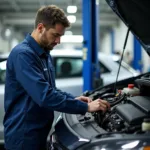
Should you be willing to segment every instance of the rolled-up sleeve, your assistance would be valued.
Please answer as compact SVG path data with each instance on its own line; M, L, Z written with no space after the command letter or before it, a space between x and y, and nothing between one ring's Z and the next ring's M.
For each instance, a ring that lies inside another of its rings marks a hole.
M22 52L18 54L14 63L16 63L14 65L16 73L16 77L18 81L26 91L28 94L33 100L36 103L41 107L44 107L53 110L67 113L76 114L83 114L87 112L88 108L88 107L87 103L77 100L74 99L74 97L64 92L60 92L60 91L52 87L45 79L40 67L37 64L35 58L33 54L29 52Z

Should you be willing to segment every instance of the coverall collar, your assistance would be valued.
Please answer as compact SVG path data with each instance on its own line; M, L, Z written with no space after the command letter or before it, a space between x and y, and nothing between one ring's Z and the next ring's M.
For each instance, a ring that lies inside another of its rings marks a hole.
M33 49L35 52L36 50L36 53L40 56L48 56L49 55L49 51L47 52L43 50L45 49L42 49L38 43L36 41L31 35L32 34L28 34L26 37L26 39L30 45Z

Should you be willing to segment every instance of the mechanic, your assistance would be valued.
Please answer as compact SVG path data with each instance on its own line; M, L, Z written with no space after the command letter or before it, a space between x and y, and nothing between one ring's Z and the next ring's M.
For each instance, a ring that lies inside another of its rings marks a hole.
M106 111L110 106L106 101L98 99L94 101L87 97L82 96L78 97L75 97L70 94L57 89L55 86L55 74L51 56L49 54L53 47L60 43L60 38L64 33L66 28L70 26L70 24L63 10L58 7L54 5L49 5L39 9L36 15L34 29L32 33L27 35L23 42L19 44L14 48L12 50L8 58L7 63L6 75L5 94L5 101L4 99L5 107L4 126L5 148L8 150L42 150L46 149L46 145L47 137L52 125L54 117L54 111L56 111L73 114L84 114L87 112L92 112L101 110Z

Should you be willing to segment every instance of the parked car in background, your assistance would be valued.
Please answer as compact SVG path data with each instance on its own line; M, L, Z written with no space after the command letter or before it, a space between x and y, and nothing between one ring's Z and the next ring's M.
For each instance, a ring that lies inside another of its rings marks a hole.
M73 94L76 95L80 95L83 91L83 79L82 74L83 68L82 51L76 50L54 50L50 52L53 58L56 74L56 83L57 87L63 90ZM98 61L100 69L101 74L100 75L103 81L103 85L106 85L116 81L116 77L119 66L119 64L120 56L116 55L110 55L99 52L98 55ZM135 70L127 64L124 62L122 62L121 69L119 75L118 81L120 81L120 80L139 75L139 72Z
M50 52L53 58L53 62L55 67L56 85L58 88L62 90L70 93L75 95L79 95L82 94L83 90L83 79L82 74L83 68L82 51L76 50L54 50ZM100 69L100 77L101 77L103 81L103 85L106 85L116 81L116 77L119 66L120 56L116 55L110 55L103 53L99 52L98 55L98 61ZM139 75L139 72L135 70L123 61L122 62L121 67L118 79L118 81L131 77L133 77ZM8 54L2 54L4 55L0 55L0 83L2 86L5 82L6 64L6 60L8 56Z
M55 68L56 76L56 86L60 89L67 92L72 93L72 94L77 96L81 94L82 94L83 90L82 89L83 83L82 72L83 66L82 53L81 51L71 50L53 50L51 53L53 60ZM99 53L98 55L99 63L101 71L101 78L103 79L104 85L114 82L116 80L116 76L118 69L119 65L118 62L120 59L120 57L116 55L107 55L103 53ZM3 134L3 126L4 106L4 88L6 72L6 65L8 54L4 54L0 56L0 108L1 106L0 113L0 144L5 142L2 140L4 139ZM137 76L139 73L129 66L126 63L122 62L122 66L120 72L118 80L124 79L130 77ZM58 114L55 115L58 116Z

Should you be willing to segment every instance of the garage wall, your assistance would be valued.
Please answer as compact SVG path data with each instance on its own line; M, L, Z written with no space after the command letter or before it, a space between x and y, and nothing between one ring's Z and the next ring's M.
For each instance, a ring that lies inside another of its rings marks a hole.
M118 26L117 26L113 28L114 32L114 51L121 51L122 53L125 37L127 32L127 28L124 24L124 23L120 21ZM110 32L108 31L103 37L101 40L101 51L105 52L106 53L110 53L111 55L111 30ZM126 50L130 51L132 54L133 50L133 36L131 32L129 35L129 36L126 48Z
M106 33L101 39L100 46L100 50L105 53L110 54L111 52L111 37L110 33Z
M113 28L114 32L114 50L117 51L121 51L121 52L123 51L123 47L125 38L127 32L127 28L122 21L120 21L118 26L116 26ZM111 54L112 50L111 52L111 32L107 32L101 39L101 51L105 52L103 53ZM143 68L143 72L146 72L150 66L150 59L149 57L143 48L142 49L142 56ZM126 48L125 53L128 51L130 52L132 56L134 55L133 52L134 47L133 43L134 37L133 39L133 35L130 31L129 35Z
M20 42L22 41L24 37L22 37L24 36L20 34L20 32L15 30L14 32L14 29L11 27L4 27L0 22L0 52L7 52L12 51L10 50ZM10 29L11 32L9 37L5 37L5 33L6 29Z
M2 24L1 23L0 21L0 53L3 52L7 52L9 49L9 42L5 40L3 40L1 35L3 28Z
M118 26L114 28L114 34L115 38L114 43L115 41L114 46L115 51L118 50L122 52L123 51L123 47L127 31L127 28L122 21L120 21ZM124 51L130 51L133 55L133 36L131 32L130 31L129 35L126 47L126 50Z

